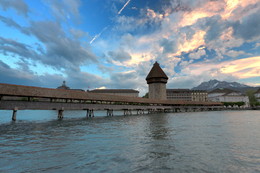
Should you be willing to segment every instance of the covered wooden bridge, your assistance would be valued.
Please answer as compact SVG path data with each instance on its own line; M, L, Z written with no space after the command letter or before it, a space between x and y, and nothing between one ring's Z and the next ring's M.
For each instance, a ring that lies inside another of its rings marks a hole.
M218 110L223 108L223 104L216 102L201 102L183 101L161 100L142 98L137 98L131 97L110 95L91 93L83 91L77 90L54 89L37 87L26 86L6 84L0 84L0 110L13 110L13 114L12 119L15 120L17 110L57 110L59 119L63 119L63 110L86 110L87 112L86 117L94 117L94 110L107 110L107 116L113 116L113 110L124 110L124 115L128 115L132 114L132 110L136 110L137 114L142 114L145 112L150 113L159 111L163 112L170 111L176 112L181 111L191 111L214 110Z

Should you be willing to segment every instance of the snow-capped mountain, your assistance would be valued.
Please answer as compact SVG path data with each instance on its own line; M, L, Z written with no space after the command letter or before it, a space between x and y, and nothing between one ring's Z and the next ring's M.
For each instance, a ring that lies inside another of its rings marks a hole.
M211 81L201 83L199 86L192 88L194 90L205 90L209 91L219 88L226 88L235 90L239 90L239 91L251 88L253 88L253 87L246 85L236 82L230 82L214 80L209 80Z

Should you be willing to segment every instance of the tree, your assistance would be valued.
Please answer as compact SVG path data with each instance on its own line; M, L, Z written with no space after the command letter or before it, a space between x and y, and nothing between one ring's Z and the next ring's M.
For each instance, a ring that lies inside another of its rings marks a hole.
M229 106L234 107L232 106L237 105L239 107L243 106L244 104L245 106L245 102L221 102L225 105L224 106L228 107Z
M251 90L248 90L246 93L246 94L249 98L250 106L253 106L251 107L258 105L257 99L256 99L254 95L255 91Z
M149 98L149 94L147 93L141 98Z

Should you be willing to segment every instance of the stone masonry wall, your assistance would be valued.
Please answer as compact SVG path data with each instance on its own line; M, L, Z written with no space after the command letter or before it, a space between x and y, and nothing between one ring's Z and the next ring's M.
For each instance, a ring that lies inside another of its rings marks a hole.
M150 84L149 85L149 98L152 99L166 100L166 84L164 83L152 83Z

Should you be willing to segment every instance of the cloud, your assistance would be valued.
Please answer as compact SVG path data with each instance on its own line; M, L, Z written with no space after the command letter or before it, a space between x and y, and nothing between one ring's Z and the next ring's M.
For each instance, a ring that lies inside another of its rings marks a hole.
M130 71L114 73L111 74L110 82L107 86L107 88L112 88L129 89L135 89L139 91L140 92L140 96L144 95L147 91L147 86L145 78L146 76L139 75L139 72L135 70L131 70L133 71Z
M10 39L6 39L2 38L2 42L1 51L5 52L9 52L25 58L29 58L34 59L37 61L41 61L43 64L50 65L58 69L63 68L76 68L81 65L87 62L92 62L96 63L98 58L94 55L89 47L83 46L83 44L79 39L75 38L70 38L63 30L60 24L56 22L50 21L31 22L31 25L28 27L22 27L15 22L8 18L4 18L4 22L9 25L17 29L30 36L35 36L40 42L38 50L42 50L40 52L34 51L32 47L15 41ZM7 43L2 43L4 39Z
M199 59L203 56L206 55L206 51L203 49L198 49L198 50L189 54L189 57L192 59Z
M12 8L16 10L18 13L19 14L23 14L21 15L27 16L27 15L29 11L29 9L26 3L22 0L1 0L0 2L0 6L5 10L9 9L7 8Z
M234 58L238 58L239 56L246 55L248 56L252 54L248 53L243 52L245 51L240 51L230 50L226 52L226 55L231 57Z
M48 4L47 2L46 5L49 5L53 14L58 21L66 21L72 19L75 21L79 21L80 16L79 9L81 2L80 4L80 0L47 0Z
M260 77L260 56L257 57L253 57L236 60L227 62L224 62L220 65L222 65L220 69L221 71L222 72L226 74L232 74L237 77L240 78L241 78Z
M4 54L5 55L12 55L25 58L26 59L32 59L37 60L39 58L38 54L34 51L33 50L31 46L21 43L11 39L7 39L2 37L0 37L0 52Z
M36 86L49 87L56 87L59 81L62 81L63 77L59 75L50 75L48 74L40 76L36 75L29 70L21 69L14 69L4 63L0 60L0 75L1 83L6 83L24 85ZM46 82L47 80L48 82L48 83Z
M28 30L27 32L26 28L23 27L18 24L10 18L5 17L0 15L0 21L1 21L5 24L10 27L12 27L20 31L25 34L28 34Z
M32 24L30 28L29 29L31 34L35 36L44 44L46 52L46 56L51 57L45 62L52 62L49 64L54 64L56 65L69 63L75 65L81 65L86 61L96 61L96 56L86 47L82 46L80 41L78 40L67 37L63 30L62 30L60 25L58 23L49 21L46 21L42 22L32 22ZM47 26L48 30L45 29Z
M129 53L122 49L120 49L116 51L109 51L108 54L111 59L122 62L123 61L129 60L131 59L131 55Z
M162 39L160 43L160 45L161 45L163 49L163 53L167 54L168 53L173 53L177 52L178 48L177 50L177 45L176 41L167 39Z
M22 85L37 86L52 88L55 88L61 85L62 81L66 81L68 86L73 89L92 89L96 88L100 86L105 86L109 84L109 80L100 77L86 72L82 72L77 70L67 70L66 73L65 77L61 75L55 74L50 74L46 73L42 75L38 75L29 69L30 68L24 69L25 68L16 69L12 68L0 60L0 75L1 83L5 83ZM19 64L23 66L25 64Z
M209 63L201 63L191 64L187 66L186 67L183 71L186 75L200 75L204 73L207 73L214 77L216 71L219 75L231 75L239 79L254 77L260 76L260 58L259 56L257 57L252 57L241 59L229 61L225 61L217 64Z
M155 20L161 21L164 17L164 15L162 14L156 13L155 11L151 9L147 9L147 16Z
M254 40L256 40L260 38L260 26L259 15L260 15L259 11L245 17L240 21L238 21L233 24L234 34L235 36L243 39L247 41Z
M72 29L71 27L70 32L73 36L75 39L80 39L86 37L88 37L88 33L82 30L77 29L73 28Z

